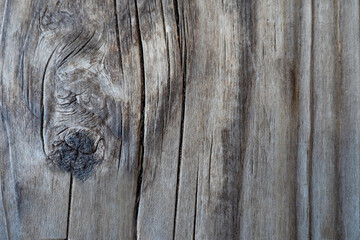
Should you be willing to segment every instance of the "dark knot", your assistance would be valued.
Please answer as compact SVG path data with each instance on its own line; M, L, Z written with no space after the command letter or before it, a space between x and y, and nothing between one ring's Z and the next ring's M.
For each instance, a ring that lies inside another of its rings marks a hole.
M67 172L71 173L78 179L83 181L87 179L91 174L95 166L99 163L99 159L96 159L95 155L96 147L95 141L84 131L76 131L67 135L64 139L64 141L57 142L57 144L54 144L55 149L52 154L48 157L51 161L61 169Z

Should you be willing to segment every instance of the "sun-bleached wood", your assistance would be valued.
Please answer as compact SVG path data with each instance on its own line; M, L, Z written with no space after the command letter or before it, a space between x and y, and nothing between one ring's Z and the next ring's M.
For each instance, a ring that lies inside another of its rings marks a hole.
M360 239L359 106L360 75L359 68L359 1L283 0L252 1L248 0L140 0L40 1L0 0L0 239L178 239Z

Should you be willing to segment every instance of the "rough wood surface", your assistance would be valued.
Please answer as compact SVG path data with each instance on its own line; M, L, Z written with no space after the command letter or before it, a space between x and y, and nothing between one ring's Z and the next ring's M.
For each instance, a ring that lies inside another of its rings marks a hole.
M359 106L360 75L359 68L359 1L283 0L252 1L248 0L138 0L42 1L0 0L0 239L148 239L360 239Z

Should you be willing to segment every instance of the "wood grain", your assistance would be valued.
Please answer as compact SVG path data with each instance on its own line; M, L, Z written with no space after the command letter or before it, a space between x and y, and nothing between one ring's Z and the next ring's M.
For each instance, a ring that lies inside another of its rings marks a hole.
M217 1L151 0L21 1L0 0L0 239L220 239L360 239L359 106L360 75L359 70L359 1L281 0L271 1L229 0Z

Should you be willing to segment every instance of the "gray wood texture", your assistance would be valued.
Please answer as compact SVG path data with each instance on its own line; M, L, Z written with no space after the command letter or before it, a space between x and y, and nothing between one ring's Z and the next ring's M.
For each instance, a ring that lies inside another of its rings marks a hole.
M84 0L78 1L0 0L0 239L134 239L151 240L174 239L360 239L360 179L359 164L360 58L359 2L354 0L343 1L305 0L267 0L261 1L239 0Z

